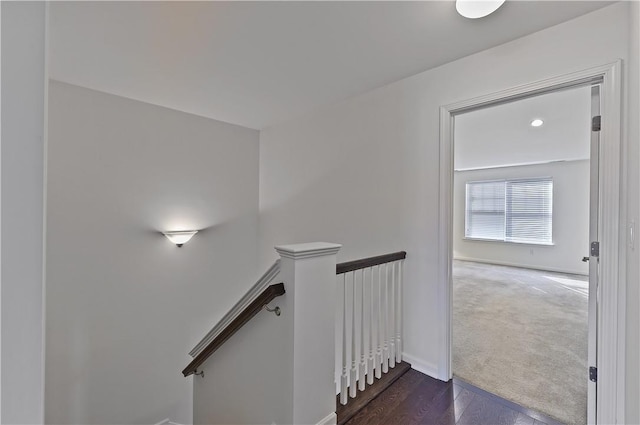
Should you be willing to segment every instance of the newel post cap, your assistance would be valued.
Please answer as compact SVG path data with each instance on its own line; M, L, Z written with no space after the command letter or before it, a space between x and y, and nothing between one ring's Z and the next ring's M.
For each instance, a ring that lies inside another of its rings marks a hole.
M312 243L307 243L284 245L276 246L275 249L282 258L300 259L336 254L342 246L341 244L322 242L310 242Z

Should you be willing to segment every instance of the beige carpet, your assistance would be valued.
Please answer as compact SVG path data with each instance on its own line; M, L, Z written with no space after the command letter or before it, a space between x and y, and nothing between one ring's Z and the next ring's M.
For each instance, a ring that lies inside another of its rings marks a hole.
M453 369L454 375L481 388L526 407L532 408L567 424L585 424L587 399L587 322L588 314L587 277L460 261L455 261L453 271Z

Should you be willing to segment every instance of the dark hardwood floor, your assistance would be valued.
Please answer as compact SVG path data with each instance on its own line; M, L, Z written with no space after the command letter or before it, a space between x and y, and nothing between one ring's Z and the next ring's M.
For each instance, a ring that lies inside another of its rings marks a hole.
M382 375L381 379L375 379L374 385L367 385L365 391L357 391L357 397L352 399L345 405L340 405L340 393L336 398L336 403L337 425L344 425L365 406L377 397L396 381L406 373L411 370L411 365L405 362L402 362L389 369L388 373Z
M522 407L455 378L451 381L446 383L435 379L414 370L409 370L349 420L346 425L389 425L393 424L404 425L414 424L461 425L561 425L556 421L542 414Z

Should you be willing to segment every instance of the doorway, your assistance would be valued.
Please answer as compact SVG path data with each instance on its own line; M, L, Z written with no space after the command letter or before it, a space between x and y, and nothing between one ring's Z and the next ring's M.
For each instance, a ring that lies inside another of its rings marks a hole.
M441 290L439 296L443 306L441 312L443 324L441 338L443 342L439 374L444 380L453 377L452 362L452 271L453 253L453 148L454 118L462 113L572 87L599 84L602 88L602 123L600 161L597 167L600 184L598 191L600 198L598 223L600 235L600 254L604 253L592 267L597 268L601 283L597 288L599 302L597 320L591 320L591 324L597 329L589 334L597 335L598 345L593 344L595 355L591 365L598 369L597 388L595 382L589 381L589 423L604 423L615 422L616 412L623 403L616 391L619 382L623 382L624 364L618 361L618 352L623 352L624 312L620 311L619 270L618 244L620 184L618 169L620 164L620 104L620 63L616 63L518 87L441 108L440 193L440 218L439 253ZM585 370L585 380L590 375Z
M599 98L591 96L592 86L578 86L467 112L456 116L454 126L453 287L453 374L458 378L564 423L583 424L587 422L587 380L589 267L583 256L588 253L590 220L597 223L597 209L590 215L590 128L592 101L599 105ZM592 182L597 186L597 171ZM597 151L593 160L597 163Z

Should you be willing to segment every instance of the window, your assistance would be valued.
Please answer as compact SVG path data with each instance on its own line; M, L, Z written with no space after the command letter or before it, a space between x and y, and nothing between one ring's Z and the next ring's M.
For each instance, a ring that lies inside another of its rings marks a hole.
M552 244L552 216L553 182L551 178L527 179L471 182L466 184L465 238L493 240L521 243L544 244L548 245Z

